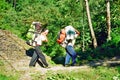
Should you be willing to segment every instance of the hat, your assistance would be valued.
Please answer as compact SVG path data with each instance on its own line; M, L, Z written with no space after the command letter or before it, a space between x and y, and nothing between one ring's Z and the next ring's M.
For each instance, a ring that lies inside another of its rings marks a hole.
M33 25L41 27L41 23L39 22L32 22Z
M36 23L35 26L37 26L41 27L41 24L40 23Z
M50 32L48 31L50 30L45 30L46 33Z

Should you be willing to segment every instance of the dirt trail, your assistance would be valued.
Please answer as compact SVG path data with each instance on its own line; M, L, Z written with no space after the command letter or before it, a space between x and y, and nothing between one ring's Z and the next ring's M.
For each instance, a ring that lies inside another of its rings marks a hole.
M49 68L43 68L38 65L38 62L35 67L29 67L29 64L31 57L25 56L25 58L24 59L20 59L12 62L11 60L12 64L12 66L13 66L15 70L22 73L20 76L20 79L18 80L32 80L32 76L30 76L38 73L42 74L40 75L44 75L48 72L50 71L54 72L61 71L69 71L80 70L84 70L82 69L87 70L89 70L91 66L99 66L103 65L104 66L108 65L109 63L109 65L112 64L113 65L113 62L116 62L114 64L116 64L120 65L120 60L116 61L117 62L114 61L103 61L95 62L88 64L80 66L77 66L65 67L61 65L52 66ZM105 63L106 65L104 65Z
M23 72L23 74L21 74L20 80L31 80L32 79L31 75L36 73L40 73L42 75L46 74L48 71L55 71L53 72L57 71L55 72L60 71L70 71L78 69L82 69L85 68L83 69L90 67L88 66L79 66L65 67L61 65L53 66L52 66L49 68L44 68L40 67L37 63L35 67L29 67L29 62L31 58L30 57L26 57L26 59L22 60L23 59L15 61L14 64L12 64L16 70L16 71L21 72Z

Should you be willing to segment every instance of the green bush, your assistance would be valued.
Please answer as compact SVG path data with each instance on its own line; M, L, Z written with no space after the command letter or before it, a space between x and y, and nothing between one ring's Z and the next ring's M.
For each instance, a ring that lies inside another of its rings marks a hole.
M120 50L119 46L120 38L119 34L120 29L119 28L120 24L119 15L120 14L119 10L119 1L114 1L111 5L111 34L112 38L111 42L107 42L107 36L106 17L106 5L104 0L97 0L99 1L90 0L89 2L91 17L93 25L93 29L94 29L98 44L98 48L94 50L92 45L92 41L89 27L88 25L86 13L84 3L82 0L78 1L80 0L72 1L74 0L58 0L60 1L52 0L32 0L34 1L28 0L25 1L21 0L17 0L16 3L16 8L14 8L12 2L14 0L11 0L11 2L8 2L8 0L1 0L0 3L0 29L3 29L8 30L15 34L21 38L25 40L26 40L26 34L30 26L33 21L40 21L42 24L42 26L48 28L50 32L49 33L48 37L49 41L44 47L42 47L43 52L44 52L48 55L53 58L55 58L59 56L64 56L65 54L65 52L56 42L58 31L62 28L68 25L72 25L77 29L80 31L81 35L77 38L75 46L75 49L79 54L82 49L83 40L84 42L85 50L85 54L84 54L80 56L84 56L82 58L90 60L94 60L94 55L96 55L98 59L99 58L103 58L106 56L113 56L117 54L118 54L119 50ZM83 28L84 26L84 30L83 32ZM84 39L83 37L84 35Z

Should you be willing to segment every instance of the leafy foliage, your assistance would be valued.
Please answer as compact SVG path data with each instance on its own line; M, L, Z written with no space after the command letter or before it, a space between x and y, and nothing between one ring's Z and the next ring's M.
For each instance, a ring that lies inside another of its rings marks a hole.
M120 1L116 0L115 1L111 1L111 23L112 31L111 33L112 37L112 41L107 43L106 39L107 37L106 17L106 2L103 0L96 0L98 1L90 0L89 3L93 27L96 35L99 47L95 50L93 50L92 46L92 42L90 34L90 32L87 21L87 17L84 15L86 14L85 9L85 5L83 1L84 0L23 0L16 0L16 10L13 6L12 1L14 0L9 0L10 1L9 3L8 0L2 0L0 2L0 29L3 29L8 30L16 34L21 38L25 40L26 40L26 35L27 31L29 28L30 24L34 21L40 21L42 24L42 26L47 28L51 31L50 32L48 36L49 42L45 44L42 48L43 52L45 52L45 53L53 58L55 58L59 56L63 56L66 54L65 53L64 49L59 46L56 42L57 36L58 31L62 28L68 25L72 25L81 32L81 34L78 38L76 42L76 46L75 48L79 54L83 46L83 42L82 41L84 40L85 44L86 54L82 54L83 57L84 55L89 58L92 59L91 54L94 52L95 55L99 54L99 58L102 55L98 53L101 52L101 49L99 49L104 47L105 51L102 52L106 55L107 54L107 47L110 46L115 46L115 48L114 49L112 48L108 49L108 51L112 51L110 53L111 55L118 54L119 48L117 47L120 47L119 45L120 39L119 33L120 29L119 30L120 22L120 18L119 20L120 14L120 4L119 6ZM114 50L116 50L116 53L113 51ZM85 39L85 40L83 38L84 35ZM84 26L84 30L83 32L83 28ZM90 50L90 53L86 53L89 52Z

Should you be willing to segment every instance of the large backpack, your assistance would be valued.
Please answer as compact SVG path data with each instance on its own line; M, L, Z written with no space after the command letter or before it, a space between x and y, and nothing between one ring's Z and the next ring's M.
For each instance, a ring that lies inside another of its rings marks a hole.
M41 24L38 22L33 22L30 27L26 35L27 39L27 43L28 45L32 45L33 41L34 41L35 37L38 33L37 34L36 24Z
M35 31L35 25L33 24L32 23L26 35L27 39L30 40L32 39Z
M64 29L61 29L59 33L58 32L57 43L60 44L65 40L66 34Z
M66 26L65 28L66 36L66 40L69 41L70 40L74 40L76 35L75 29L71 26Z
M65 48L67 44L66 40L65 37L66 39L66 34L65 29L61 29L59 33L58 34L57 43L63 47Z

